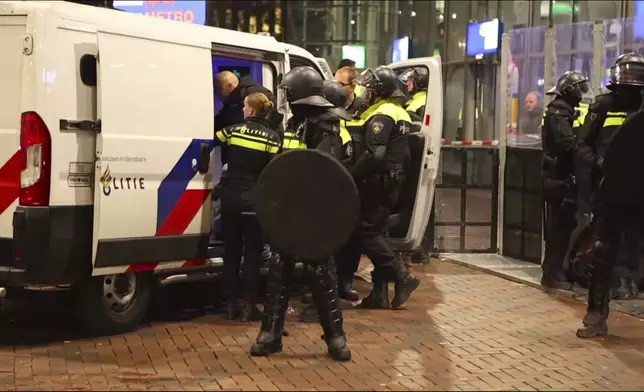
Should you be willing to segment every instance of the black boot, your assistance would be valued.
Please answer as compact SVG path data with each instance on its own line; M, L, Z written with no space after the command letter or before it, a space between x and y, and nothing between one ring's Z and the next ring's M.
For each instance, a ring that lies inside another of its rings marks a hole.
M606 285L597 285L591 284L588 295L588 305L587 312L583 320L584 326L578 329L576 335L580 338L591 338L606 335L608 331L607 324L607 320L609 312L609 294L610 288Z
M395 294L390 306L394 309L399 309L409 298L413 291L417 289L420 283L420 279L414 276L410 273L409 269L400 259L396 259L394 266L396 274L395 281Z
M319 323L320 321L320 316L317 310L317 307L313 304L312 304L308 306L300 313L300 320L301 322L312 323Z
M245 322L258 321L262 319L262 313L252 301L245 301L240 305L239 321Z
M348 282L340 282L338 289L339 291L340 298L345 299L345 300L355 302L353 301L358 301L360 297L358 292L352 288L352 283Z
M284 332L284 323L291 293L291 286L294 263L290 260L284 260L278 255L274 255L269 268L267 285L266 302L260 331L255 344L251 347L250 352L251 356L265 356L282 351L282 339Z
M337 277L335 269L335 265L331 263L322 262L315 267L310 281L312 294L320 317L320 323L324 332L323 338L327 344L328 354L331 358L337 361L349 361L351 358L351 352L346 343L346 337L343 327L343 322L342 313L340 307L340 300L337 287Z
M372 278L372 290L370 294L361 301L360 307L368 309L388 309L390 305L388 293L388 284L386 280L379 273L374 270L371 274Z

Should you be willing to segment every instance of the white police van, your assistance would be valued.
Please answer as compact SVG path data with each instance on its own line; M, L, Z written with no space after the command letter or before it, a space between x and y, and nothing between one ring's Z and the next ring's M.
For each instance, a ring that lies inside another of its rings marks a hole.
M18 2L1 1L0 6L0 226L0 285L9 294L15 289L71 288L79 320L93 332L107 334L130 330L140 322L148 306L154 284L171 276L202 274L212 268L213 257L209 257L208 240L211 223L211 190L218 181L221 165L211 163L215 109L218 104L213 91L213 74L227 68L247 74L275 93L279 78L294 65L316 65L315 58L303 50L291 56L287 47L272 38L69 3L40 1ZM407 60L393 67L428 66L431 78L427 114L421 134L413 138L415 166L407 204L400 212L392 241L401 250L419 246L429 216L439 158L442 117L441 67L437 58Z

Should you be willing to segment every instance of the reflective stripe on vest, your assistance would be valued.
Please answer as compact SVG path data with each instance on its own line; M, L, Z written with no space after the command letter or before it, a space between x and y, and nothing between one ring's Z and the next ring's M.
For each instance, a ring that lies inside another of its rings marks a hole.
M622 125L626 120L628 116L629 115L625 112L608 112L606 118L604 122L603 127L617 126L618 127Z
M585 118L588 112L589 105L584 103L580 103L578 107L576 109L579 113L578 117L573 121L572 129L573 128L577 128L582 126L585 120ZM541 122L541 126L543 127L545 123L545 118L546 114L543 114Z
M341 120L340 123L340 136L342 140L342 144L343 146L352 141L352 137L346 126L347 121L345 120Z
M579 115L575 120L573 123L573 128L577 128L582 126L585 120L585 118L588 112L589 106L588 104L584 103L580 103L577 109L579 113Z
M236 146L256 151L275 153L279 152L279 144L265 138L245 133L248 129L245 125L240 127L236 127L232 129L224 129L215 133L218 140L231 146Z
M394 123L398 123L400 121L405 121L411 124L411 119L407 111L400 106L388 100L383 100L373 105L362 114L361 119L368 121L372 117L376 115L385 115L391 117L394 121Z
M426 104L427 96L427 92L426 91L422 91L414 94L413 96L408 102L406 106L406 110L411 112L415 112L420 108L425 106Z
M283 150L303 149L307 149L306 143L300 140L294 133L290 132L285 132L284 135L283 146Z

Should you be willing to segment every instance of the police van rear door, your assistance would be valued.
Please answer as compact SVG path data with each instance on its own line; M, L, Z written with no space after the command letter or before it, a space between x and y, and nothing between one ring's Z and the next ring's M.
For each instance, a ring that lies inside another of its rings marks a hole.
M97 131L93 248L94 256L94 275L132 271L156 270L170 265L182 266L186 261L205 258L211 221L210 199L212 170L207 168L213 138L214 110L211 48L141 37L117 31L98 30L98 86L100 127Z
M399 74L410 68L425 67L429 72L429 80L425 113L419 132L410 134L410 144L411 160L405 170L406 174L406 183L401 196L401 204L392 217L390 228L391 243L395 250L409 250L419 248L431 215L436 181L440 159L443 117L443 94L441 62L439 57L426 57L406 60L388 65Z

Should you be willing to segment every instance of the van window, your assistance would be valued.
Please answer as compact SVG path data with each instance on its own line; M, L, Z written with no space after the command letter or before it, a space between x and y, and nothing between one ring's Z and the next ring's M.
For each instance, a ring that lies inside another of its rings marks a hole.
M309 66L316 70L324 79L325 77L323 73L319 68L319 65L312 61L303 57L302 57L295 55L290 55L289 57L290 59L290 63L291 69L302 66Z
M79 69L81 80L85 85L93 87L97 86L97 60L96 56L89 54L84 54L80 60Z

